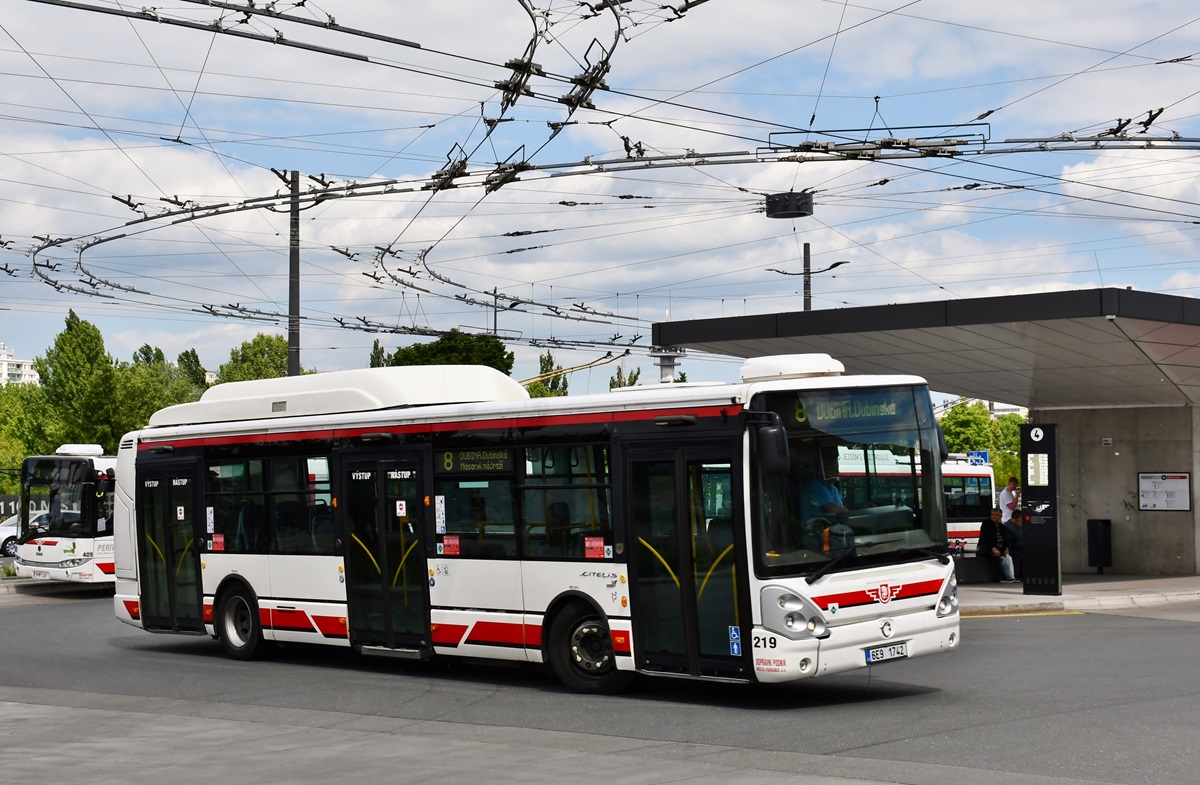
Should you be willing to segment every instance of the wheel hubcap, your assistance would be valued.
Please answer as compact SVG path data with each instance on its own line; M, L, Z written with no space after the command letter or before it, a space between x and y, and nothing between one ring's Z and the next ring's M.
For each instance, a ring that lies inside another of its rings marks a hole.
M600 673L613 667L613 649L609 631L605 625L592 621L585 621L577 625L570 639L570 646L572 661L576 668L585 673L594 674Z
M226 633L231 643L239 648L246 645L253 629L249 609L244 600L239 597L229 599L229 606L226 616Z

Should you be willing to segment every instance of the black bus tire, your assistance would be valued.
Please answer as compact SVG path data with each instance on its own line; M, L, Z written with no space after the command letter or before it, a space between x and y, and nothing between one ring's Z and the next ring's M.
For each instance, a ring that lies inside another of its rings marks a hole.
M551 667L560 681L571 690L580 693L615 693L624 690L633 682L634 673L617 670L610 631L604 615L585 603L575 602L562 609L555 617L550 628L548 642L548 656Z
M253 593L243 586L236 585L223 592L218 607L217 632L225 653L231 658L241 660L251 660L261 656L266 644L263 639L258 606Z

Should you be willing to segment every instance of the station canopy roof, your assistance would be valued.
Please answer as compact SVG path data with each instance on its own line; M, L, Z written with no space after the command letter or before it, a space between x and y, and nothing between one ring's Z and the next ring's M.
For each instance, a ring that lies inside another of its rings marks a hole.
M906 373L925 377L934 391L1041 409L1090 407L1200 404L1200 299L1122 289L1105 288L1033 294L660 323L653 327L654 344L745 358L776 354L824 352L845 363L847 374Z

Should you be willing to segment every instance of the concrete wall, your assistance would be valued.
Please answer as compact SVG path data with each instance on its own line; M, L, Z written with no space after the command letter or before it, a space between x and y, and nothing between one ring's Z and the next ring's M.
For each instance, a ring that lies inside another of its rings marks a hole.
M1197 575L1197 552L1200 545L1196 516L1200 506L1197 487L1200 447L1195 436L1200 426L1200 409L1189 407L1033 411L1029 419L1032 423L1057 423L1058 427L1060 510L1059 514L1061 561L1063 573L1096 573L1096 569L1088 566L1087 525L1089 519L1111 519L1113 564L1104 572L1131 575ZM1193 479L1191 512L1139 510L1138 472L1189 472ZM1104 438L1112 439L1111 447L1104 444Z

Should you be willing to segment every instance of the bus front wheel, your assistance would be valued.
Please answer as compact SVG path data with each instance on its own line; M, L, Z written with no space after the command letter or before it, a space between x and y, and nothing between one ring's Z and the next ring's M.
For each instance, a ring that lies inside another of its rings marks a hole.
M226 591L218 605L219 611L218 631L222 646L227 655L235 659L250 660L259 656L264 648L261 625L257 603L252 592L240 585Z
M634 680L631 672L617 670L610 631L605 617L584 603L573 603L558 613L550 627L548 653L552 669L561 682L571 690L583 693L614 693L625 689Z

